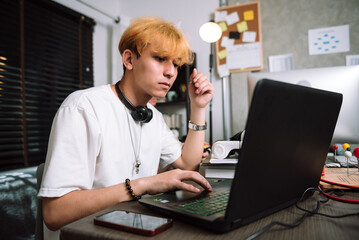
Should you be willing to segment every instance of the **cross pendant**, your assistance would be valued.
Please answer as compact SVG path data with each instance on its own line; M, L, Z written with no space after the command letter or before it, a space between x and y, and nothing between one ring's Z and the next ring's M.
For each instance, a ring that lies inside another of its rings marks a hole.
M135 168L136 166L136 174L140 173L139 172L139 169L140 163L136 163Z

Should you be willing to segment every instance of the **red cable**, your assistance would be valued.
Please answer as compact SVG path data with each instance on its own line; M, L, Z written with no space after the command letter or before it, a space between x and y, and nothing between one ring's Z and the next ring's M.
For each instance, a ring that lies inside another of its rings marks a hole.
M324 179L320 179L320 181L328 183L334 185L345 187L354 189L358 189L359 191L359 187L351 186L352 185L347 185L340 183L338 183L330 181Z
M327 197L332 199L335 200L347 203L354 203L359 204L359 200L346 199L333 196L326 193L318 186L318 188L321 192L321 193ZM349 188L359 190L359 187L351 186L352 185L347 185L339 183L332 182L327 180L321 179L320 181L332 184L333 185L335 185Z

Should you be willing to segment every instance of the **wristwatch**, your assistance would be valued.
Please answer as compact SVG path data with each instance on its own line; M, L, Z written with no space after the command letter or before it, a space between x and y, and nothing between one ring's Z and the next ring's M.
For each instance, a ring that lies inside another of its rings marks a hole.
M193 130L198 131L206 130L207 128L207 123L204 124L206 125L197 125L193 123L190 121L189 120L188 127L188 128Z

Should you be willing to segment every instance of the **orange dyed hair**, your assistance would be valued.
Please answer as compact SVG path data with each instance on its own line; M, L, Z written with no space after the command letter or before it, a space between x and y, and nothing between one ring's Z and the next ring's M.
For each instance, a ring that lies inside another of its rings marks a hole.
M190 48L187 40L177 27L172 23L159 18L149 17L136 18L123 34L119 43L119 50L122 55L125 50L128 49L135 53L139 57L146 47L151 44L153 48L160 56L174 59L177 65L181 66L184 64L189 64L193 62L193 53Z

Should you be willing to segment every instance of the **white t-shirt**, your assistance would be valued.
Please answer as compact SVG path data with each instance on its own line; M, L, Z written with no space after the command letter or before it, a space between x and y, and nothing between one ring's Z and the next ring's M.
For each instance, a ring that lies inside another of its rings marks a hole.
M153 110L153 119L148 123L140 123L135 121L130 114L130 112L117 97L109 85L104 85L74 92L67 97L59 109L54 119L51 131L43 178L38 197L60 197L74 190L95 189L102 188L124 182L126 178L133 179L154 175L158 172L158 167L162 168L172 163L180 157L182 145L165 124L162 114L151 105L146 105ZM141 164L137 175L135 165L136 160L135 155L139 157Z

